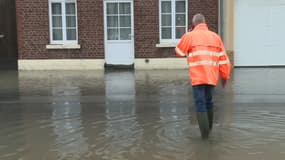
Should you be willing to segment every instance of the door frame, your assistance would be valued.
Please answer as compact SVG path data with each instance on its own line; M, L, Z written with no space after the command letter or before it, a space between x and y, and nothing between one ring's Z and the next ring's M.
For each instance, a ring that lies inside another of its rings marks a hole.
M0 36L1 34L0 42L3 46L4 44L6 48L0 48L1 55L0 56L0 63L1 61L0 68L2 70L17 70L18 68L18 56L19 58L18 51L18 41L17 32L16 11L16 1L12 0L3 0L2 4L1 2L1 7L5 7L5 9L1 11L0 12L2 13L0 13L3 17L2 21L4 21L4 25L2 22L0 29Z
M111 68L115 67L116 68L134 68L135 58L135 49L134 26L134 0L103 0L103 8L104 28L104 53L105 67ZM118 3L129 2L131 5L131 40L111 40L107 40L107 3L111 3L113 2ZM106 61L107 47L107 43L114 43L127 42L125 41L130 41L130 42L132 46L131 51L133 54L133 64L129 65L117 65L107 64Z

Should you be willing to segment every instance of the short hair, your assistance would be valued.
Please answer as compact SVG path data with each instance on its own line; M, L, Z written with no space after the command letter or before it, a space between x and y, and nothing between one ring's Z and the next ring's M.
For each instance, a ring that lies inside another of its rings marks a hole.
M203 14L199 13L194 15L192 20L192 24L195 26L201 23L206 23L205 16Z

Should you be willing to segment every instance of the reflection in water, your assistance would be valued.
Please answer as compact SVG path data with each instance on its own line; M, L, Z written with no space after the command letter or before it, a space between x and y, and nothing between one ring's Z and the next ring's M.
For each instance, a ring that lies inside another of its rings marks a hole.
M167 84L161 86L160 93L160 122L159 120L160 129L157 130L157 136L158 140L157 145L159 154L155 155L156 159L168 160L177 159L189 159L191 154L191 146L189 146L189 139L191 132L190 128L189 113L189 104L184 100L188 100L187 95L188 97L188 87L184 87L180 85Z
M52 103L53 112L52 113L52 123L54 127L53 131L56 136L55 141L53 148L58 154L58 158L59 160L68 158L76 160L82 158L88 150L88 145L86 142L87 139L83 136L83 133L81 117L80 93L80 89L76 87L59 87L61 86L54 88L52 93L54 97L63 96L72 96L73 101L77 101L71 103L67 101L58 101L58 100Z
M106 73L105 78L105 82L106 92L105 90L106 98L106 116L107 120L105 132L106 139L108 143L102 151L101 156L105 159L127 159L123 156L137 152L138 147L136 143L141 140L142 135L142 131L137 121L136 113L135 94L135 80L133 72L126 72L112 72Z
M235 95L233 100L238 103L285 103L284 94L285 82L284 84L285 78L285 68L268 68L264 69L256 68L250 69L235 69L235 75L233 78L233 91Z
M126 71L120 72L85 71L72 71L20 72L19 79L11 74L7 74L4 81L0 81L0 85L7 88L16 88L10 92L18 98L0 101L0 160L107 160L111 159L162 160L186 159L195 160L259 160L264 159L285 160L285 154L285 117L284 102L285 89L284 82L285 69L236 69L233 76L226 89L216 88L215 100L216 110L214 128L208 141L201 141L196 120L191 88L186 70L155 70L130 72ZM10 80L14 82L19 80L19 90L13 85L18 83L6 83Z
M8 71L0 70L0 89L1 87L0 94L0 98L1 102L6 101L14 101L18 100L19 96L19 85L18 72L14 71Z
M14 159L22 154L25 149L25 137L24 133L25 127L23 115L23 110L19 104L15 104L7 105L7 103L17 102L19 98L19 83L18 72L10 70L1 70L0 73L0 159Z
M25 127L22 115L23 110L19 109L15 109L18 107L14 105L13 106L11 105L7 106L7 105L0 104L0 159L15 159L15 158L20 156L25 149L25 137L24 133Z

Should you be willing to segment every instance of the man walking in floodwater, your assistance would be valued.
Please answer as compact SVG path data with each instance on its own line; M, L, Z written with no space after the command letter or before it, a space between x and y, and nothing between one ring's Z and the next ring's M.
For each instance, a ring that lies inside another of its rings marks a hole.
M206 23L205 17L201 14L194 15L192 20L193 30L189 32L184 34L175 49L177 56L183 57L187 57L189 68L189 75L192 82L193 94L194 94L195 106L197 114L197 118L202 138L204 139L208 138L209 132L211 131L213 124L213 103L212 99L214 87L218 84L219 74L221 77L222 86L225 87L227 81L230 77L230 73L231 65L227 55L222 41L220 37L215 33L209 30Z

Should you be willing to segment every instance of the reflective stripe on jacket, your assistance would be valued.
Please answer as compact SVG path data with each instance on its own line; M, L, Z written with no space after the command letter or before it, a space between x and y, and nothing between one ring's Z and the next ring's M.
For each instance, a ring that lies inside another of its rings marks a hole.
M213 85L217 85L218 81L219 75L224 79L230 79L230 73L231 65L227 55L222 41L220 37L215 33L209 30L206 24L203 23L196 26L193 31L187 33L183 35L177 46L175 50L177 56L183 57L187 57L189 68L189 75L191 79L193 85L208 84Z

